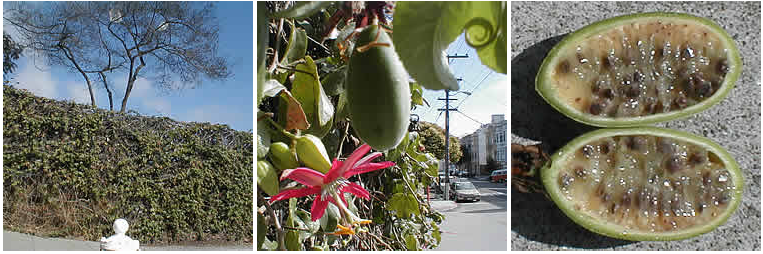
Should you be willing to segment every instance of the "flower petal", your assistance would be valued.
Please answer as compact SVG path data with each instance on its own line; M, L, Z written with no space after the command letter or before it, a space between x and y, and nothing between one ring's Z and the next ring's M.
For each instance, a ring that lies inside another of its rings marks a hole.
M383 161L385 162L373 163L366 163L357 167L353 168L350 170L344 173L344 178L348 178L354 175L373 171L390 167L395 165L395 163L390 161Z
M323 185L325 176L323 173L313 170L313 169L301 167L302 168L288 169L284 170L280 179L282 180L287 178L298 182L310 187Z
M348 192L354 194L354 195L365 199L369 199L371 197L370 196L369 192L359 185L351 182L348 183L343 187L341 192ZM342 196L342 194L339 195Z
M325 184L334 181L340 174L333 173L333 172L337 172L338 169L342 167L344 163L343 162L338 160L339 159L334 159L333 163L332 161L332 166L328 173L327 173L325 178L323 179L323 183Z
M342 165L336 168L332 166L332 168L327 175L326 180L332 181L340 176L344 176L346 171L347 171L359 160L367 153L370 151L371 147L367 144L363 144L354 151L345 161L340 164Z
M285 190L271 197L269 202L272 203L276 201L287 199L289 198L302 197L315 194L320 193L321 189L320 187L305 187L305 188Z
M367 155L361 159L356 162L353 166L353 168L357 167L365 163L369 162L374 159L381 156L383 154L380 152L374 152L372 153Z
M312 221L316 221L322 217L328 205L329 201L322 198L321 194L317 194L315 199L313 202L311 209L311 219Z

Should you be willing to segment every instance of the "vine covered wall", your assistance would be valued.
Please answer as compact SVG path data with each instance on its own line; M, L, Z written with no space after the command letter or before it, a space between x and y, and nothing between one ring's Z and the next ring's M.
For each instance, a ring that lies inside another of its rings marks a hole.
M53 237L63 237L94 241L113 234L112 223L116 218L124 218L130 223L129 236L144 243L221 240L252 242L253 143L252 132L234 131L225 125L180 122L164 117L145 117L134 113L122 114L69 102L62 102L34 96L30 92L3 85L3 186L3 216L5 229Z

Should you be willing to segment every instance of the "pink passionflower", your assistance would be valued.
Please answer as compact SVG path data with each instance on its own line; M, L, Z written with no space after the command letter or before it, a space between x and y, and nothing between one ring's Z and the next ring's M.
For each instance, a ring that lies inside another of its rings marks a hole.
M369 192L361 186L347 180L354 175L369 172L394 166L395 162L387 161L375 163L370 161L382 155L382 152L376 152L366 155L371 149L370 145L364 144L358 148L344 161L334 160L331 168L327 174L322 173L312 169L303 167L284 170L280 179L290 179L298 182L308 187L297 189L284 190L269 199L271 203L277 201L291 198L302 197L312 195L316 196L311 208L311 220L315 221L322 217L330 202L337 206L344 215L343 218L351 224L362 224L369 223L369 221L361 220L355 215L347 209L347 203L344 199L344 193L346 192L365 199L370 199ZM341 233L352 233L351 226L347 227L339 227Z

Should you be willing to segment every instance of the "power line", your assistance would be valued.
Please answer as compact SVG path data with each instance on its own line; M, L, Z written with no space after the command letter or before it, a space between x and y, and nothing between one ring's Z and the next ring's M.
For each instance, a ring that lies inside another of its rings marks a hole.
M457 109L456 108L456 112L460 113L461 114L471 120L479 124L481 125L479 126L483 125L483 123L467 115L463 112Z
M477 85L476 85L474 89L472 89L471 93L470 95L466 95L468 96L462 100L461 101L456 107L458 109L471 95L471 94L475 94L474 93L479 87L487 78L488 77L494 72L490 71L489 71Z

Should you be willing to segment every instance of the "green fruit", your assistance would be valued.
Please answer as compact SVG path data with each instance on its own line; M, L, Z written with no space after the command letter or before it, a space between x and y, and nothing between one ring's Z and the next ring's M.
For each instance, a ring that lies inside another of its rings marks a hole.
M299 163L297 161L297 157L295 153L291 151L287 144L280 142L271 143L269 157L272 163L279 171L287 169L293 169L299 167Z
M261 189L266 193L271 196L276 195L279 191L278 171L267 161L261 160L257 162L257 187Z
M685 117L702 111L721 101L733 87L742 70L742 62L737 48L731 37L718 25L707 19L684 14L666 13L646 13L618 17L597 22L570 34L550 51L541 66L536 79L536 90L551 105L565 115L577 121L595 126L610 127L638 126Z
M552 156L541 172L542 181L550 197L565 214L578 224L593 232L615 238L639 241L663 241L690 238L710 231L724 223L740 204L744 185L742 173L733 158L721 147L708 139L679 131L652 127L604 129L594 131L574 139Z
M387 34L375 24L364 29L358 37L356 49L369 46L366 51L361 52L355 51L351 57L348 70L346 87L347 97L352 126L359 137L374 149L382 151L396 147L403 139L409 125L410 105L410 90L408 76L392 46L392 42ZM375 42L387 44L385 45L368 45Z
M304 165L314 170L319 171L325 174L331 169L331 162L323 144L319 138L310 134L306 134L297 138L295 146L298 160Z

